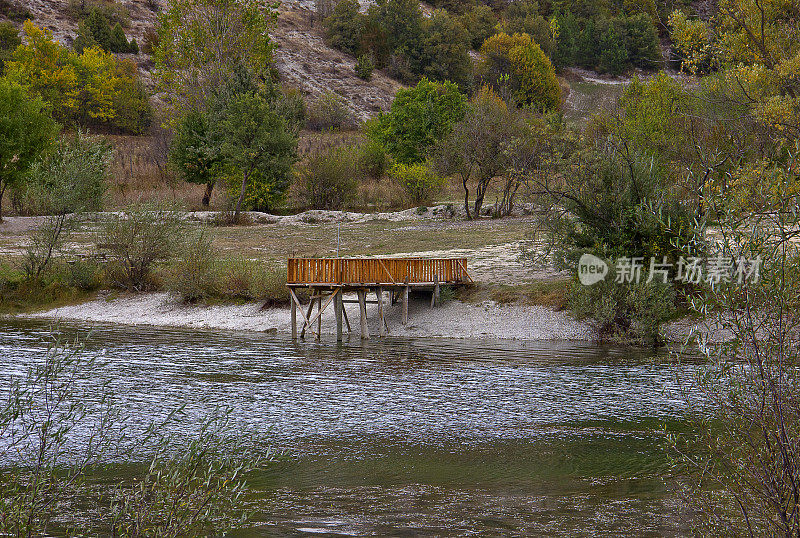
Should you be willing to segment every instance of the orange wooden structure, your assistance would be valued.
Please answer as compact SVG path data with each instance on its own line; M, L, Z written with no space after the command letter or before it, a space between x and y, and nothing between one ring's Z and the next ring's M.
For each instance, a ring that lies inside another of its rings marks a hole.
M289 258L287 262L287 284L291 297L292 337L297 338L297 316L298 310L303 320L300 338L304 337L307 329L314 332L320 338L322 313L333 302L336 317L337 339L342 341L342 319L346 322L349 331L351 327L343 304L357 302L360 306L362 338L369 338L366 307L367 303L378 304L379 331L382 336L388 333L388 327L384 315L384 293L388 290L390 299L389 304L394 304L398 299L402 300L402 324L408 323L409 290L431 290L431 307L438 301L440 285L457 286L473 283L467 271L467 258L432 259L424 258ZM309 302L307 308L300 301L296 292L297 288L307 288L309 292ZM343 295L348 292L356 292L358 300L345 300ZM367 294L375 291L376 301L367 301ZM318 313L312 315L316 304Z
M340 286L380 285L389 286L409 286L456 285L472 282L466 270L467 258L437 259L409 258L289 258L287 265L287 284L291 286L327 285Z

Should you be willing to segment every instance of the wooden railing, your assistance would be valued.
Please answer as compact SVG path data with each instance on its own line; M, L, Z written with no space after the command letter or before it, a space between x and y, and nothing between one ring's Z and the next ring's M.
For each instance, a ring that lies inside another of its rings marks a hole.
M287 265L287 284L318 284L351 285L363 284L376 285L430 284L437 282L441 284L455 284L466 283L472 280L466 270L467 258L440 259L406 258L289 258Z

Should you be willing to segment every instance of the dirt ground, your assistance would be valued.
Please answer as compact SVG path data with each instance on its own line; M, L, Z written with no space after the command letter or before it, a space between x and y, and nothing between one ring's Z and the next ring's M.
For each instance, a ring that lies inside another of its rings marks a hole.
M559 277L557 273L535 267L523 254L538 246L530 236L536 225L535 217L524 217L468 221L452 219L415 217L413 210L402 213L402 220L394 220L394 213L388 218L365 216L371 220L353 222L355 213L348 214L349 222L316 221L310 216L287 219L283 222L245 226L221 227L213 226L206 228L222 255L237 256L283 264L288 257L362 256L467 257L469 271L475 280L488 283L514 285ZM8 217L0 226L0 259L10 263L23 255L31 233L42 221L42 217ZM96 250L98 221L86 221L71 239L63 254L68 257L80 254L90 254Z

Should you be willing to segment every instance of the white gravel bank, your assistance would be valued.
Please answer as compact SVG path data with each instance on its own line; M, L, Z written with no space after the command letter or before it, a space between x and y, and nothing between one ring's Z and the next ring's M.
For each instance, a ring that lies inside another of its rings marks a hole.
M409 312L409 323L404 327L401 323L401 305L386 306L386 317L391 336L467 338L491 338L537 340L593 340L593 333L587 325L572 318L565 312L556 312L546 307L532 306L499 305L491 302L476 305L453 301L431 309L429 298L411 301ZM100 298L81 304L28 315L28 317L157 326L264 331L291 332L289 307L260 310L260 304L205 306L182 305L167 293L148 293L111 299ZM322 333L327 334L336 333L332 305L323 314ZM346 304L354 336L359 334L358 305ZM369 328L372 335L378 335L377 305L368 305Z

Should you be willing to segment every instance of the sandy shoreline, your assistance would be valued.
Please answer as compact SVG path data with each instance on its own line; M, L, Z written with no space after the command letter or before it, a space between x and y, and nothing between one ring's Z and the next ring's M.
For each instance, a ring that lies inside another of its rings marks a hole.
M409 307L409 323L405 327L401 323L401 305L386 306L386 319L392 336L418 337L473 338L489 338L535 340L594 340L594 334L588 325L574 319L566 312L556 312L547 307L535 306L500 305L489 301L478 305L452 301L430 309L430 299L411 300ZM262 309L260 304L196 306L182 304L169 294L161 292L140 294L109 299L102 297L83 303L25 315L30 318L60 319L85 322L112 323L136 325L291 333L289 307ZM332 307L323 313L322 334L335 334L335 324ZM348 303L346 307L354 335L359 336L358 306ZM368 324L371 335L378 335L377 305L368 305Z
M541 306L502 305L489 301L479 304L452 301L431 309L429 298L411 300L409 307L409 323L405 327L401 323L401 305L386 306L386 317L391 336L480 339L505 339L539 341L555 340L596 341L596 334L588 324L575 319L566 311L557 311ZM100 297L84 303L18 316L37 319L58 319L91 323L111 323L144 326L271 332L286 334L291 332L289 307L262 309L260 303L203 306L182 304L168 293L158 292L112 298ZM683 342L692 329L708 333L709 329L689 320L679 320L666 326L667 338L672 342ZM360 336L358 305L346 304L346 308L352 327L352 336ZM334 335L336 330L332 308L328 308L323 314L322 335ZM377 305L368 305L368 324L371 336L378 335ZM716 331L710 331L716 340L722 336Z

